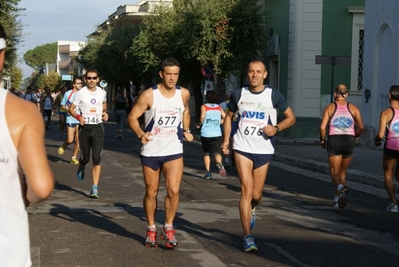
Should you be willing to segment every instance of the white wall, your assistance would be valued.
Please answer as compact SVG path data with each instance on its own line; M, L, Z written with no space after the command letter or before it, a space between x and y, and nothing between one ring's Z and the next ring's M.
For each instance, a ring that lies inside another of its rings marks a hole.
M305 117L319 117L321 106L320 90L321 72L321 65L315 65L315 56L321 54L322 50L322 18L323 0L290 0L289 45L288 66L288 89L287 96L289 104L293 109L296 116Z
M382 110L389 106L387 98L390 86L394 84L399 84L398 66L399 60L398 35L399 19L398 21L399 7L399 1L395 0L386 0L382 1L366 0L365 5L365 41L363 79L363 92L367 89L371 91L371 97L367 103L364 92L362 96L361 112L366 126L370 129L371 135L374 135L379 123L379 116Z

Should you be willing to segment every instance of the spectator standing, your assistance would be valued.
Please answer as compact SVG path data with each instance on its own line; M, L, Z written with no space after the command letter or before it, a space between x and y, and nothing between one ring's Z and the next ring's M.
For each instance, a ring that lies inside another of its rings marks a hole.
M121 140L124 139L122 135L127 115L127 111L129 107L129 103L128 99L126 95L126 89L124 88L120 88L122 89L119 89L114 99L113 98L113 102L115 105L115 115L117 124L116 137L117 138Z
M65 86L61 86L58 94L55 100L55 108L59 109L58 110L59 120L59 126L61 133L61 138L65 138L66 134L66 120L67 110L66 110L62 107L61 102L67 90L67 87Z

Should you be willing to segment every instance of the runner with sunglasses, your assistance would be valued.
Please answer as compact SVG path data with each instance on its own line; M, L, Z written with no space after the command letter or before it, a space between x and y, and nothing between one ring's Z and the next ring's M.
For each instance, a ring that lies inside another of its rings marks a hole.
M85 175L85 165L90 161L90 151L92 151L92 159L93 163L92 176L92 186L90 194L90 197L94 198L98 198L98 188L101 172L101 154L103 149L104 139L104 130L102 122L108 120L106 96L106 91L97 86L99 79L97 70L93 69L88 69L84 77L86 86L77 92L73 101L69 109L69 113L79 121L79 140L81 152L81 156L79 160L79 165L77 175L78 180L83 180ZM76 108L80 109L81 115L76 113Z

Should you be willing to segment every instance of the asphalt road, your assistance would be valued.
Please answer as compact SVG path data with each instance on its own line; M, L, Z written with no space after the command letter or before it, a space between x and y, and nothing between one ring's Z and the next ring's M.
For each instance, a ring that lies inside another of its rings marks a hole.
M238 203L240 192L239 182L234 168L227 168L228 177L219 177L214 166L212 180L201 179L204 173L200 143L184 143L185 166L179 210L174 224L180 246L172 251L167 249L161 239L159 248L148 248L143 246L146 224L142 203L144 191L139 154L140 143L131 132L126 131L124 140L115 140L115 125L107 122L105 149L103 155L103 170L99 188L100 199L87 198L90 188L90 172L86 172L87 177L82 182L76 179L77 166L69 164L71 152L69 148L62 157L57 154L57 149L62 143L56 124L52 124L46 135L46 143L50 162L56 177L56 189L46 202L28 208L31 234L31 247L33 266L149 266L207 266L211 267L228 266L354 266L399 266L399 215L384 212L388 202L384 190L349 182L350 191L347 208L339 212L331 210L333 189L328 176L272 161L264 191L264 197L257 211L257 222L253 232L259 251L255 253L243 253L242 234L238 211ZM159 230L164 221L163 202L166 193L162 177L156 221Z

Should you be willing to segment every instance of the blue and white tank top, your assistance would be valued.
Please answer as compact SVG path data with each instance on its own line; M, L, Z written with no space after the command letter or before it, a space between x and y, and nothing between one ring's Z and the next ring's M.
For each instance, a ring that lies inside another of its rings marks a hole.
M267 125L277 125L277 111L273 104L272 97L272 93L274 89L265 86L264 90L260 92L251 92L248 87L243 87L241 91L237 92L238 96L233 98L237 102L235 103L229 102L234 105L233 113L237 107L238 114L237 123L237 131L234 135L233 149L253 154L274 154L274 137L268 137L263 132L263 128Z
M209 138L214 137L218 137L222 135L220 124L221 120L221 107L217 104L213 104L205 103L204 106L206 111L204 120L202 123L201 132L201 136Z

